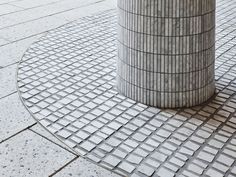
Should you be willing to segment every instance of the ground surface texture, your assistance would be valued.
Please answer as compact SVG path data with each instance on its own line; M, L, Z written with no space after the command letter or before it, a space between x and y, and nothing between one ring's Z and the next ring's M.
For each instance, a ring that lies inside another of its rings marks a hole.
M116 42L116 25L117 19L115 10L109 10L95 15L89 16L52 30L29 47L19 65L18 80L19 91L24 103L31 113L44 127L70 147L77 153L98 164L122 175L133 176L161 176L165 177L172 176L236 176L236 118L235 114L236 110L236 58L235 45L236 41L235 22L235 3L228 0L220 0L217 4L216 76L217 94L207 103L193 108L173 110L162 110L137 103L118 94L115 88L116 62L117 53ZM74 163L64 169L72 171Z
M22 104L18 95L16 87L16 73L17 65L25 52L30 45L41 36L43 36L47 31L68 23L84 16L90 15L98 12L116 8L116 1L110 0L28 0L0 0L0 91L0 176L3 177L17 176L22 177L45 177L52 176L63 177L67 176L96 177L101 177L108 176L117 177L117 175L97 166L78 156L37 124Z

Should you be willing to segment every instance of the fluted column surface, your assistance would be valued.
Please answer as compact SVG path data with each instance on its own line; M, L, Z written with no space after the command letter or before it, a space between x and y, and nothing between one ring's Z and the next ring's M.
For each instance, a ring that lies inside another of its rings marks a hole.
M214 73L215 51L215 0L118 0L119 18L118 23L118 42L117 79L117 88L120 93L130 98L142 103L153 106L169 108L182 107L187 107L197 105L209 99L214 93L215 88Z

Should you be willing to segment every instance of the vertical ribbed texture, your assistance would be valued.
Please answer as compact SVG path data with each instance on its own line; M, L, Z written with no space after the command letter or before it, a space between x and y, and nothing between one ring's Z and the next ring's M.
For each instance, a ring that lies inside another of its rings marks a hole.
M118 0L119 16L119 24L118 41L119 49L117 65L117 88L120 93L139 102L153 106L169 108L180 107L187 107L197 105L209 99L214 93L215 88L214 73L215 51L215 0Z

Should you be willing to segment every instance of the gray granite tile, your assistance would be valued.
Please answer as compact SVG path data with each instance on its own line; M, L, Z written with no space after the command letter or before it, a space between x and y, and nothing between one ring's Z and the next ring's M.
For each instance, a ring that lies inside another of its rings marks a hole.
M23 9L23 8L18 7L13 5L7 4L3 4L5 5L0 5L0 15L2 15L10 13L17 11L19 11Z
M0 29L0 34L6 39L12 41L14 41L29 37L43 33L49 30L57 27L66 23L66 21L62 19L60 19L53 17L47 17L49 18L44 18L33 21L28 22L24 23L14 26L9 27L2 29ZM15 35L12 35L13 34Z
M107 170L92 163L88 161L83 158L78 158L60 171L56 174L52 176L55 177L62 177L69 176L86 177L109 177L118 177L120 176Z
M132 173L134 171L135 167L136 166L131 165L131 164L126 162L122 162L119 166L119 168L129 173Z
M3 45L10 43L11 42L7 40L0 37L0 46Z
M63 143L54 136L51 134L44 128L41 125L37 124L33 126L30 129L36 133L39 134L47 139L48 139L54 143L73 153L76 153L73 151L69 148L68 147L68 146Z
M208 175L210 177L224 177L224 174L221 173L214 169L208 169L206 173L206 175Z
M24 39L20 41L8 44L4 46L0 47L0 51L1 55L0 60L0 67L4 67L8 65L13 64L20 61L24 53L28 46L41 36L42 35L38 35L33 37L25 39Z
M138 167L138 171L141 173L145 174L147 176L152 176L155 171L151 168L145 165L140 165L142 166Z
M23 176L28 177L26 176L33 177L31 176L37 177L48 176L65 165L67 163L71 161L75 156L62 148L58 146L38 135L28 130L27 130L17 135L10 139L0 144L0 175L5 177L16 176Z
M81 10L75 9L61 13L57 15L55 15L56 18L63 19L70 21L77 20L79 18L81 18L92 14L96 14L96 13L112 9L115 9L117 6L117 4L115 0L107 0L103 1L98 4L99 3L94 3L90 5L80 9Z
M86 0L78 1L72 0L64 1L56 0L48 1L49 4L43 4L47 1L46 0L34 2L27 0L23 0L19 1L12 2L9 4L17 4L18 8L20 6L24 6L25 10L12 13L7 15L7 19L10 19L4 23L0 23L2 27L6 27L11 26L29 21L32 21L41 18L47 18L48 16L52 16L56 14L62 13L66 11L69 11L73 9L83 8L83 7L95 2L97 1L95 0L90 0L84 1ZM33 8L26 8L29 7L33 7L31 6L36 6ZM0 17L0 22L2 18L3 17ZM41 4L40 5L40 6L37 5Z
M1 106L0 113L0 142L9 137L30 126L35 123L34 119L32 118L21 102L19 97L17 93L14 94L4 98L0 99L0 108Z
M15 63L14 65L8 66L4 68L0 69L0 78L1 82L0 89L0 98L1 98L8 95L14 93L12 92L16 92L16 70L17 66Z

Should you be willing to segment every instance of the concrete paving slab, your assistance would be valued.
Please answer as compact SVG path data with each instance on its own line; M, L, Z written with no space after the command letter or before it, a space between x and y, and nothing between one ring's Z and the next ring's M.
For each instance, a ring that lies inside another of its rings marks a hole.
M13 65L12 65L5 67L1 69L0 70L0 82L1 80L0 89L0 98L1 98L13 93L14 92L16 92L16 71L17 65L15 64Z
M3 45L7 44L8 43L10 42L4 39L0 38L0 46Z
M115 9L117 7L117 3L113 0L106 0L99 3L95 3L80 9L80 10L75 9L68 11L55 15L55 17L69 21L77 20L77 19L100 12L112 9Z
M4 16L0 16L0 28L6 27L11 25L12 23L13 25L15 20L14 19L10 19Z
M6 4L10 2L21 1L19 0L0 0L0 5Z
M0 99L0 142L23 130L28 127L34 124L35 122L23 105L20 100L20 99L17 93L14 94L4 98Z
M65 165L65 164L69 162L76 157L69 152L51 142L36 134L31 131L27 130L0 144L0 176L7 177L14 177L18 176L31 177L47 177L51 174Z
M14 12L22 10L24 8L13 6L15 5L5 4L3 5L1 5L0 8L0 15L2 15Z
M47 31L51 29L53 29L66 23L68 21L66 21L62 19L58 19L54 17L49 16L48 18L44 18L29 22L20 24L15 26L5 28L0 30L1 37L2 36L4 36L4 38L11 41L16 41L25 38L33 36ZM12 35L13 34L15 35Z
M41 6L45 6L51 3L54 3L62 0L39 0L41 1L33 0L20 0L22 1L10 2L9 4L20 7L24 8L28 9L26 8L31 8Z
M33 126L29 129L31 130L47 139L51 141L65 149L71 152L72 153L76 153L73 151L69 148L68 147L68 146L63 143L54 136L51 134L40 125L38 124L37 124Z
M20 61L24 53L29 46L39 38L43 35L38 35L28 38L12 43L5 45L0 47L0 67L6 67L6 66L14 64ZM2 93L1 91L0 94ZM5 77L4 75L3 77Z
M46 6L41 6L34 8L27 9L23 11L20 11L15 13L9 14L6 16L0 16L0 22L3 21L3 23L0 23L0 28L3 28L26 22L35 20L41 18L48 18L48 16L51 16L74 9L76 9L79 11L80 8L84 8L83 7L96 2L100 2L102 0L68 0L66 1L61 1L54 3L52 3Z
M121 176L111 172L92 163L85 159L81 157L77 159L62 170L57 173L58 174L53 175L53 177L65 177L69 176L76 177L121 177Z

